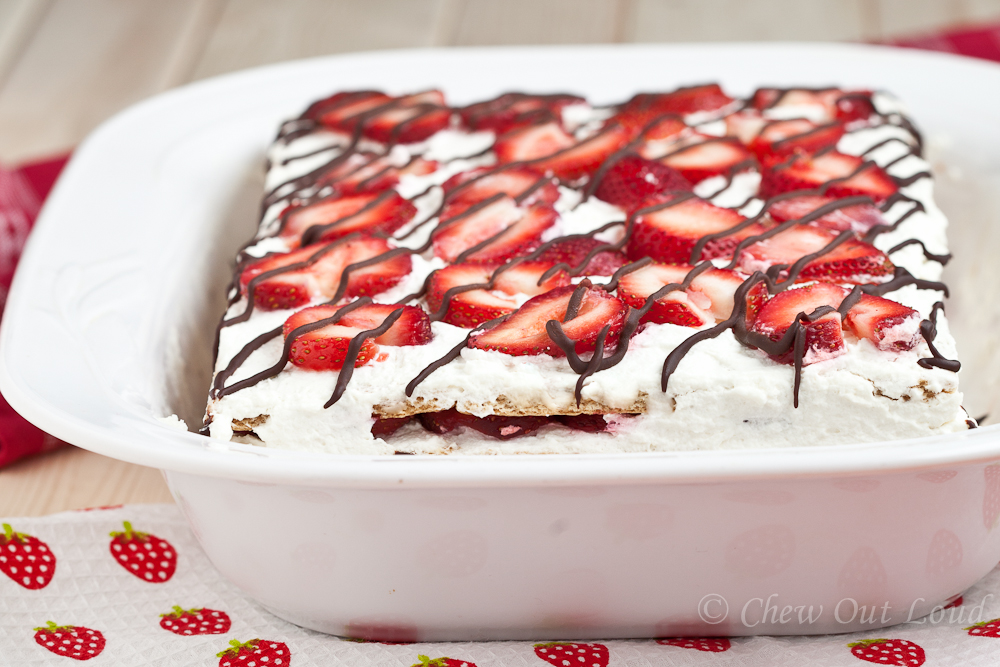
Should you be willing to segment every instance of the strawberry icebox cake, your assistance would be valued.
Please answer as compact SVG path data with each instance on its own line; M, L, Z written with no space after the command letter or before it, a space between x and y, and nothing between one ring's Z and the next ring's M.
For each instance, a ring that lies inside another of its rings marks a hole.
M259 231L239 252L216 342L216 363L203 432L220 439L283 449L349 454L477 454L629 452L844 444L950 433L977 426L961 406L955 345L944 314L947 221L935 204L921 137L897 100L886 93L832 88L764 88L738 99L711 84L636 95L617 105L597 106L576 95L513 93L455 108L436 90L396 96L376 91L341 92L311 104L300 117L284 123L269 151Z

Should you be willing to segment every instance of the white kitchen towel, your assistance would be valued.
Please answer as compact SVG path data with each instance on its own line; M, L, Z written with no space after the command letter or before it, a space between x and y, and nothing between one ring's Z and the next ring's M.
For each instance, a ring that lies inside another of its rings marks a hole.
M807 637L771 637L581 641L555 636L548 642L426 643L400 644L361 643L306 630L280 620L247 599L212 567L175 505L136 505L65 513L43 517L0 520L0 634L0 665L65 667L85 660L89 666L162 666L328 667L423 666L430 667L633 667L679 665L748 666L800 666L927 665L997 666L1000 662L1000 571L996 569L960 598L919 621L863 634Z

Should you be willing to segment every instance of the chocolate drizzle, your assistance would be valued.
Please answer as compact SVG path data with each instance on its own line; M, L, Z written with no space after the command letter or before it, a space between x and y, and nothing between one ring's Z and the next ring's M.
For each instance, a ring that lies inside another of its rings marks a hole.
M920 325L920 331L928 346L933 357L920 359L917 364L925 368L939 368L953 372L958 372L961 367L961 363L956 360L950 360L944 357L937 349L934 343L937 333L937 314L944 311L944 304L939 301L934 304L931 314L929 319L923 320Z
M906 285L948 293L943 283L918 279L900 266L886 282L855 286L837 309L826 306L809 313L800 313L779 341L749 330L746 320L746 296L755 285L763 282L772 295L790 288L806 265L855 236L846 230L817 252L800 258L790 266L776 265L748 277L736 291L734 309L726 320L685 338L665 359L661 373L661 389L666 392L669 378L687 353L698 343L731 330L739 343L774 356L793 351L794 404L797 408L805 348L805 326L833 311L843 317L863 294L883 295ZM784 193L766 200L758 214L725 231L701 236L694 245L689 262L694 266L682 282L666 285L647 298L641 308L630 308L613 352L605 357L609 325L601 329L591 358L583 359L557 319L546 322L546 331L579 376L574 394L579 406L586 379L621 362L642 319L657 302L672 291L688 289L697 276L715 266L709 261L700 261L707 245L760 222L777 201L805 194L823 194L876 164L867 157L883 146L899 141L908 151L891 163L922 153L922 139L905 116L893 113L873 116L869 124L891 124L908 131L914 143L893 136L869 147L861 157L866 158L852 174L826 182L815 190ZM378 165L377 160L385 160L404 128L442 107L427 102L410 106L415 114L396 126L382 152L358 150L365 120L400 105L399 99L374 106L351 117L354 129L346 144L330 145L282 160L282 164L332 151L338 152L312 171L274 186L262 199L261 220L276 204L288 204L271 236L281 234L291 214L337 193L337 181ZM404 241L429 224L435 224L426 241L418 248L401 247L344 268L336 294L326 304L337 305L346 291L350 272L404 255L428 252L438 234L506 196L499 194L475 204L455 216L439 220L448 202L476 181L506 169L542 163L598 141L616 126L610 122L603 129L552 155L523 162L498 165L446 192L437 210L393 238ZM625 227L620 242L598 244L575 267L560 261L541 276L539 286L561 271L578 277L598 253L622 250L628 242L637 219L694 197L693 193L677 191L666 201L633 212L626 220L610 222L590 232L557 237L495 269L487 282L453 287L444 293L441 307L429 317L438 321L446 315L451 299L467 290L493 289L499 275L523 262L537 259L556 244L595 236L618 226ZM246 344L215 377L210 397L218 399L277 375L286 367L295 338L338 321L343 315L372 301L367 296L340 308L334 316L299 327L287 334L280 360L271 367L226 387L226 383L254 352L283 333L281 327L265 332ZM258 259L245 254L246 248L266 237L256 237L241 250L230 288L229 307L247 297L245 312L220 322L214 346L217 354L221 329L249 320L254 308L254 289L265 279L313 265L338 246L361 236L356 232L319 247L308 259L257 275L240 291L240 275L247 264ZM323 128L317 118L374 94L374 90L360 92L312 104L300 118L283 124L277 140L285 144ZM738 242L727 269L737 268L741 251L796 225L807 224L841 208L874 203L869 196L851 196L837 199L799 218L783 222ZM355 335L326 408L337 402L346 391L364 341L386 332L403 312L401 308L390 314L380 326ZM573 320L588 288L616 291L620 278L651 263L645 258L622 266L605 284L592 285L588 279L581 282L573 293L563 322ZM426 367L405 386L406 396L435 371L459 357L473 334L499 325L507 315L473 328L462 342ZM583 187L583 202L592 195L603 174L622 156L637 150L651 128L674 114L665 114L648 123L633 141L607 158ZM944 308L939 301L920 328L933 356L918 362L922 367L958 371L959 363L942 357L935 346L937 312ZM898 191L878 205L883 212L902 202L912 206L892 224L876 226L863 239L869 243L880 234L895 229L925 206L913 198ZM388 189L360 211L340 219L309 227L301 238L302 247L316 243L324 234L375 206L394 192ZM502 237L513 227L509 226L459 254L455 262L466 260ZM946 263L951 256L931 254L919 239L908 239L890 249L887 255L917 243L928 260ZM754 159L733 166L725 176L725 183L712 197L728 189L736 173L760 167ZM553 179L545 175L514 199L521 205ZM833 122L775 142L776 146L821 133L837 124ZM387 175L395 167L388 162L361 181L359 189ZM522 119L537 124L554 121L552 112L530 112ZM905 187L932 174L923 171L904 178L892 177L898 187ZM418 291L395 302L400 306L426 295L433 272ZM527 96L514 92L493 100L504 109ZM777 90L771 108L793 89ZM678 154L701 144L684 145L666 155ZM475 105L454 111L475 116ZM780 170L790 165L795 156L771 169ZM334 179L329 174L351 164ZM433 185L411 199L428 195ZM837 100L855 97L869 97L848 93ZM707 141L732 141L731 136Z

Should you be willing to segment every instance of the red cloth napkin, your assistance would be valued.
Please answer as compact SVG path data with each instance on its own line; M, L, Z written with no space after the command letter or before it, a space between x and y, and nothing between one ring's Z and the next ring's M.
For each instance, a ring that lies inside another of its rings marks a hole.
M16 266L29 233L45 199L49 193L69 156L63 155L57 157L24 165L12 170L0 166L0 318L10 288ZM46 451L65 444L61 441L35 427L21 417L0 397L0 468L25 456Z
M896 46L946 52L1000 62L1000 23L971 27L957 28L949 31L895 40L886 41L885 44Z

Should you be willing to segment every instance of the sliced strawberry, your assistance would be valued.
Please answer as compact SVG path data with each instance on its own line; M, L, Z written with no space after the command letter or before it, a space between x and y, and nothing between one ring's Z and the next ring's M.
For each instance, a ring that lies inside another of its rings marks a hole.
M542 173L528 167L520 166L499 167L484 167L463 172L449 178L442 186L448 203L461 202L473 203L485 200L494 195L504 193L516 199L525 198L519 203L528 205L538 203L554 204L560 196L557 187L551 178L546 178Z
M426 175L438 169L438 163L418 157L401 167L395 166L387 156L364 153L354 153L344 161L335 165L316 180L319 185L331 185L342 195L377 192L396 186L403 175Z
M413 417L387 418L376 415L373 416L375 420L371 430L372 435L376 438L386 438L392 435L401 428L412 421Z
M877 206L869 204L857 204L838 208L809 223L835 231L851 230L860 237L876 226L888 224ZM818 209L836 202L837 198L814 195L804 195L774 201L768 209L769 215L778 223L793 219L800 219Z
M758 281L747 291L746 298L745 323L748 328L753 324L760 309L770 297L765 281Z
M835 117L843 122L850 122L858 120L867 120L877 112L872 101L871 91L854 91L844 93L836 100L835 105L836 109L835 113Z
M642 132L642 138L647 141L662 141L676 138L681 134L689 129L689 126L684 123L680 118L673 116L661 117L645 126Z
M440 131L450 127L452 113L450 109L432 104L421 104L416 106L396 106L377 113L365 121L363 135L383 143L413 143L423 141Z
M567 427L573 429L593 433L607 431L608 424L603 414L580 414L576 415L555 415L549 418Z
M391 102L393 98L383 93L374 91L363 91L356 93L346 93L337 95L315 104L311 110L312 115L322 124L332 129L349 132L353 131L361 115Z
M384 240L375 238L360 238L345 242L336 242L307 246L292 252L267 256L248 265L241 273L241 286L246 293L251 281L271 271L281 271L271 276L254 282L253 298L256 305L267 310L294 308L304 305L319 297L331 298L338 293L343 272L349 265L375 258L392 250ZM412 269L409 255L400 254L363 268L352 269L343 296L374 295L386 290L399 283Z
M564 356L564 352L549 336L546 330L546 323L551 320L561 321L563 330L568 338L575 342L574 349L578 355L595 350L598 336L603 327L610 326L605 342L605 349L612 349L616 344L628 310L625 303L601 289L593 287L575 287L569 284L532 298L506 320L490 330L475 334L470 337L468 345L473 348L496 351L515 356L547 354L553 356ZM574 293L577 288L584 290L576 316L565 322L567 310Z
M477 209L469 209L450 218L443 216L439 227L433 234L434 254L451 263L476 246L486 243L483 247L463 257L461 261L488 262L503 262L517 255L529 252L541 245L541 234L555 223L558 215L551 206L540 204L525 208L518 207L512 198L505 196Z
M845 323L857 337L867 339L876 345L880 350L893 351L911 350L920 340L920 316L918 312L894 301L877 296L864 294L860 299L848 312L845 318Z
M861 158L830 151L814 156L801 154L786 162L765 168L760 189L760 196L766 198L788 191L820 188L836 178L836 182L825 188L824 194L838 198L856 195L869 195L878 203L897 191L898 187L889 175L873 163L867 163Z
M686 291L676 290L657 300L652 308L642 320L659 323L670 323L685 326L699 326L728 318L733 310L735 293L746 278L733 271L718 269L710 269L695 277ZM648 297L670 283L681 283L693 267L685 265L650 264L621 278L618 290L618 296L631 306L641 309Z
M802 152L811 154L836 145L845 132L844 127L841 123L817 124L805 119L795 119L767 123L749 146L760 157L770 159L779 158Z
M869 119L875 112L870 91L844 91L840 89L793 89L783 90L767 88L756 91L750 104L759 110L786 107L813 107L821 110L828 120L836 119L846 122Z
M568 133L557 122L549 122L529 126L506 133L498 137L494 145L494 151L500 164L528 161L549 156L576 145L577 141L572 135Z
M624 105L623 111L646 114L652 116L667 114L676 114L683 115L703 111L712 111L730 105L734 100L723 92L718 84L708 84L681 88L669 93L647 93L637 94Z
M583 140L573 146L548 157L534 160L531 165L540 171L551 172L563 180L573 181L592 174L613 154L627 145L631 137L628 130L618 124L610 124L593 136Z
M810 314L822 306L838 307L848 293L847 289L828 283L817 283L806 287L788 290L775 295L760 308L751 330L764 335L774 341L780 341L800 313ZM804 365L836 357L845 352L840 315L835 311L821 316L812 322L803 322L805 329L805 354L803 360ZM771 357L780 363L794 363L794 347Z
M386 332L374 338L365 339L354 367L361 366L376 357L380 345L399 346L427 344L431 339L430 322L426 313L418 307L387 304L367 304L346 313L336 322L300 335L296 338L291 347L289 360L297 366L311 370L337 370L343 367L348 347L352 339L362 332L374 329L382 325L388 317L398 310L403 312ZM330 305L321 305L300 310L287 319L283 327L283 334L286 340L294 329L335 316L341 307Z
M750 109L728 115L725 119L727 130L727 135L735 137L745 145L749 145L760 133L768 122L758 111Z
M471 328L516 310L518 306L516 295L535 296L570 283L569 275L561 271L539 284L540 277L553 266L553 262L539 261L524 261L499 273L491 290L479 289L454 293L448 301L448 309L442 321L460 327ZM448 266L435 272L431 278L428 288L427 305L432 312L437 312L442 307L448 290L467 285L487 284L500 264L486 264L460 263Z
M689 182L694 183L715 176L728 174L741 165L748 169L754 162L753 155L739 141L726 137L713 138L699 135L693 141L657 159L662 163L676 170Z
M691 261L691 253L697 241L703 236L723 232L743 222L745 218L734 210L717 207L703 200L693 197L636 218L627 250L628 257L633 260L648 256L659 262L685 264ZM730 256L741 239L759 234L765 229L756 223L734 233L708 242L699 259L708 259Z
M798 276L797 281L824 280L848 283L863 284L893 274L894 266L885 254L870 244L849 238L825 254L807 263ZM748 273L755 271L765 271L773 265L791 265L804 256L818 252L833 241L838 235L833 231L807 225L797 225L751 245L741 252L739 260L740 267Z
M691 267L686 267L658 264L651 264L621 277L618 288L618 296L626 303L634 308L643 308L647 298L668 284L681 283ZM642 322L665 323L698 328L715 320L704 308L710 305L707 298L697 298L683 290L675 290L656 300L652 307L642 318Z
M354 232L374 233L379 232L389 234L406 224L416 215L416 207L393 190L387 190L380 193L370 193L341 197L335 195L293 210L286 214L281 236L300 240L303 245L336 239Z
M562 107L585 102L582 98L569 95L532 95L517 93L508 93L491 100L466 107L460 111L463 122L470 129L476 131L489 130L501 134L516 128L548 121L560 121Z
M659 162L646 159L634 153L629 153L616 160L604 173L594 192L596 197L630 212L638 208L651 195L676 191L692 191L692 185L678 171Z
M553 264L562 262L573 268L579 266L593 250L609 244L594 238L584 237L556 241L543 251L537 260L549 262ZM603 250L592 256L580 275L599 276L610 276L628 261L621 251L611 250Z
M459 412L455 408L445 411L419 414L418 418L425 429L434 433L443 434L450 432L460 427L470 428L490 437L504 440L530 433L549 423L549 419L545 417L488 415L484 417L479 417Z

